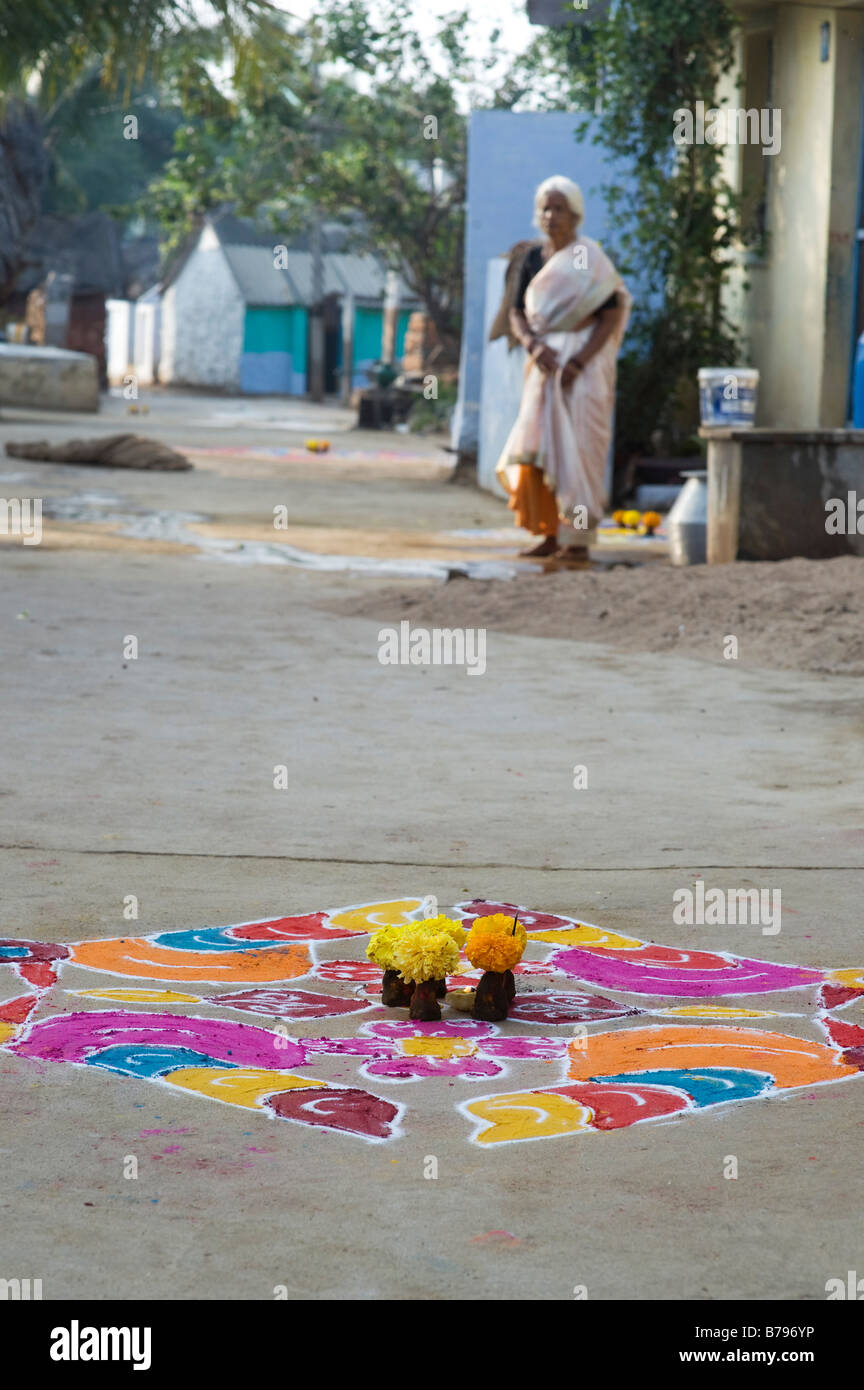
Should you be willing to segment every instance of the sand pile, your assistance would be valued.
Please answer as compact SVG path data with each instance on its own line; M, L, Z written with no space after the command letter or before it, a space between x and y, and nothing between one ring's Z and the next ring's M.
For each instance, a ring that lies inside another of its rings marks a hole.
M630 569L527 574L509 582L483 582L455 579L443 585L417 581L374 588L336 605L343 614L370 617L389 625L407 617L413 625L429 627L480 627L509 633L603 643L628 651L676 652L711 661L723 660L724 637L736 636L741 664L835 674L864 675L864 562L855 556L819 561L796 559L775 563L745 563L677 569L660 564Z

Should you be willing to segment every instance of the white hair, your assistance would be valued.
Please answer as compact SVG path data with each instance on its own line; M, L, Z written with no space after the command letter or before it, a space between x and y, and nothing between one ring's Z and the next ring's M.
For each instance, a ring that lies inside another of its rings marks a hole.
M556 175L543 180L535 191L534 208L534 225L540 228L540 209L544 197L551 192L562 193L576 218L577 229L584 219L584 202L581 190L577 183L563 175Z

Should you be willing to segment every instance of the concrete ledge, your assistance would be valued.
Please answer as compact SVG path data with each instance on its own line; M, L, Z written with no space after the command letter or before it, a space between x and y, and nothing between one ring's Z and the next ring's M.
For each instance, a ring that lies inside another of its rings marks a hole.
M713 427L702 426L699 430L699 438L736 442L757 441L761 444L776 443L780 445L797 444L856 444L864 447L864 431L835 428L804 430L785 430L766 427L743 428Z
M727 563L737 558L748 560L778 560L795 557L816 559L848 554L864 555L864 534L857 531L856 499L864 497L864 431L839 429L797 430L702 428L699 435L708 441L709 504L708 509L708 563ZM845 532L837 535L827 529L828 503L841 501L849 512L850 497L852 518Z
M99 409L98 363L96 358L88 354L51 347L39 347L0 343L0 405L95 412Z

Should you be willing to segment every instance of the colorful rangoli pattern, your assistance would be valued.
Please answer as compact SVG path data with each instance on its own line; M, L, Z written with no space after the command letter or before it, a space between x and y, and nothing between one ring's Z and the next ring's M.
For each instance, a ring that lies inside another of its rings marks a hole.
M518 913L537 956L516 967L520 990L507 1022L496 1026L455 1013L438 1023L416 1023L376 1003L382 972L367 960L332 956L383 926L403 924L426 915L426 899L408 898L220 927L205 927L63 944L0 939L0 961L12 982L12 992L0 1005L0 1047L32 1061L94 1067L252 1110L266 1116L379 1142L400 1137L409 1107L400 1096L423 1097L410 1083L440 1079L472 1087L471 1097L454 1101L472 1141L481 1146L624 1128L637 1123L857 1077L864 1073L864 1028L836 1015L864 996L864 968L804 968L709 951L684 951L624 936L572 918L484 899L458 904L450 913L466 922L494 912ZM478 1083L508 1080L512 1068L541 1063L555 1070L550 1083L476 1096ZM352 1021L358 1015L354 1036L315 1036L286 1024ZM314 1074L330 1056L356 1068L356 1085L326 1080ZM805 1007L766 1007L761 997L792 992ZM777 1031L792 1016L818 1038ZM450 987L472 983L478 976L466 961Z

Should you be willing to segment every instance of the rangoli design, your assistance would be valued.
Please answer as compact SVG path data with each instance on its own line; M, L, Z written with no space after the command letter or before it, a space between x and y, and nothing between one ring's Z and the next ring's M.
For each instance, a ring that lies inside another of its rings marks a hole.
M381 929L424 920L430 901L419 897L355 905L292 917L60 944L2 938L0 955L13 991L0 1005L0 1048L32 1061L98 1067L276 1118L381 1143L400 1137L412 1106L422 1106L423 1082L439 1079L471 1090L452 1099L468 1138L481 1147L611 1129L817 1085L851 1080L864 1074L864 1028L837 1015L864 996L864 968L804 968L718 952L679 950L608 931L578 919L483 899L459 903L449 913L466 927L485 915L518 914L533 955L514 967L517 994L503 1025L465 1017L443 1003L441 1022L419 1022L380 1004L382 970L369 960L344 957L345 947ZM554 1074L548 1082L507 1090L511 1070L540 1065ZM315 1076L327 1057L341 1058L356 1076L356 1085ZM463 955L447 988L475 987L480 974ZM312 1034L322 1020L357 1026L353 1036ZM812 1037L781 1031L786 1018L799 1019ZM477 1096L492 1081L502 1088Z

